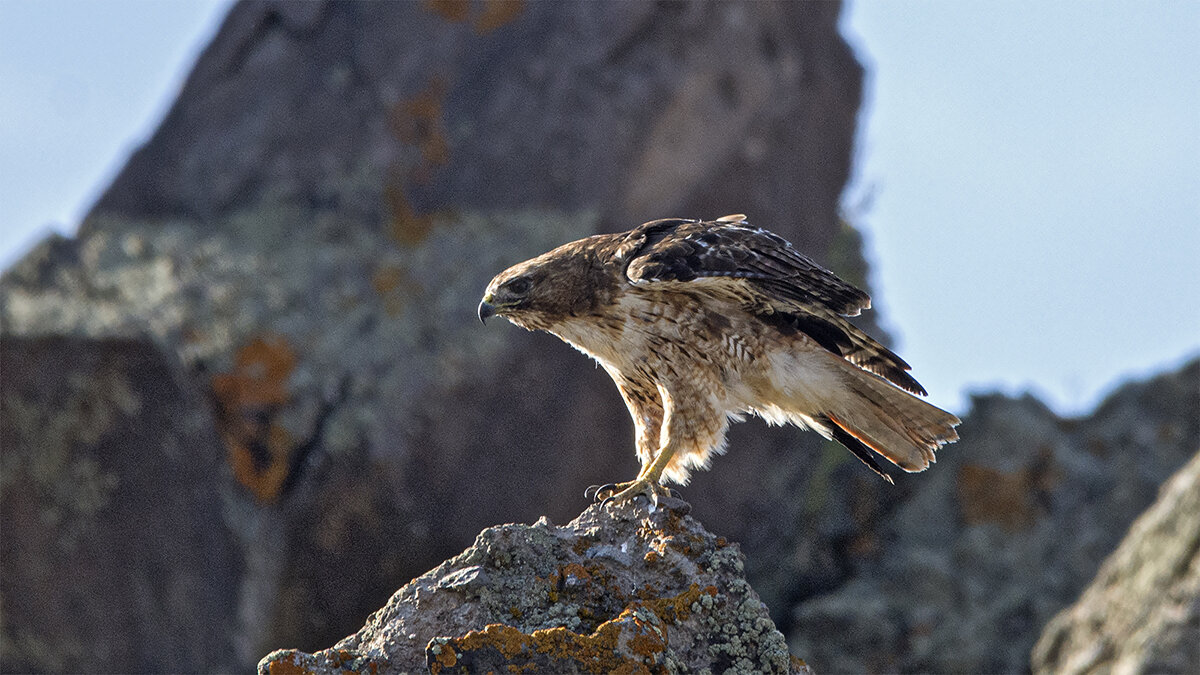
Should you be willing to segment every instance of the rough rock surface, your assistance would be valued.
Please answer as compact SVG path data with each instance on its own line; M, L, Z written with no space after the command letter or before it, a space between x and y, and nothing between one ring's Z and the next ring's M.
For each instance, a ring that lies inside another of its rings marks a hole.
M1193 361L1177 372L1121 387L1087 418L1061 420L1033 398L978 397L959 430L963 440L939 455L938 464L920 477L911 495L859 535L875 553L857 564L850 582L799 604L788 633L793 652L803 654L818 672L1018 672L1028 670L1030 651L1047 621L1076 599L1135 519L1154 500L1159 486L1200 449L1200 361ZM1180 529L1172 546L1188 549L1195 511L1188 529Z
M1105 562L1097 576L1076 603L1056 616L1047 626L1033 651L1032 662L1034 673L1194 673L1200 670L1200 452L1162 488L1155 504L1137 519L1116 551Z
M834 3L571 3L455 0L399 3L243 3L235 6L153 138L134 155L72 239L52 238L0 277L0 323L5 339L74 336L85 352L116 338L152 343L195 407L162 422L168 435L198 426L191 481L220 493L220 513L205 513L178 528L236 540L236 601L210 623L244 666L281 643L315 650L348 633L399 586L466 546L481 529L496 522L529 522L544 512L561 523L579 511L584 485L631 478L636 471L629 418L611 382L587 360L553 338L499 325L481 328L472 315L483 285L498 269L569 239L672 215L712 217L744 211L857 282L865 271L856 235L837 219L838 197L848 172L863 73L836 28L840 6ZM751 552L751 572L775 608L843 578L844 520L852 499L883 489L810 433L743 425L732 436L737 451L688 491L698 516ZM54 669L58 638L5 600L2 644L44 644L29 668ZM120 448L135 459L157 453L154 436L138 435ZM89 534L112 551L125 544L110 527ZM65 471L41 479L67 492L74 477ZM129 517L135 525L157 514L149 502ZM80 634L81 649L104 649L94 636ZM4 578L15 586L30 583L6 568ZM113 671L138 669L134 660L113 662ZM170 613L185 614L192 605L167 602ZM175 568L137 572L170 579ZM33 370L57 368L54 360L29 364Z
M579 673L641 672L756 673L812 672L798 659L791 658L764 605L744 579L744 559L737 546L711 534L687 514L691 506L673 497L651 507L643 501L610 507L592 506L567 526L553 526L545 517L533 525L507 525L485 529L470 548L403 587L356 633L313 655L289 649L273 652L259 663L260 674L369 672L380 674L425 671L435 673L532 672Z
M355 629L401 585L459 551L489 524L575 516L585 484L631 478L636 470L629 417L606 375L555 338L473 320L480 289L498 269L569 239L669 215L710 217L744 211L857 284L866 276L857 236L836 219L860 100L861 69L838 32L836 3L574 3L438 0L401 3L241 3L234 8L154 137L136 153L72 239L51 238L0 278L0 332L5 349L23 350L0 377L3 479L0 669L49 671L107 654L105 671L245 669L280 644L316 651ZM748 423L733 427L729 452L684 490L699 520L747 551L747 576L783 631L818 670L1021 670L1042 624L1077 596L1157 487L1197 449L1195 365L1180 373L1122 389L1088 419L1061 420L1032 399L980 398L953 445L929 472L883 484L842 449L809 433ZM111 370L127 381L133 398L89 395L112 390ZM163 653L149 653L131 637L161 636ZM46 569L73 573L70 585L47 582ZM65 549L95 567L63 567ZM197 602L195 586L218 590ZM98 409L114 426L95 424Z
M0 662L5 672L163 672L227 670L236 667L234 634L211 627L234 622L243 563L234 535L222 525L221 458L212 424L194 414L204 406L197 392L174 373L171 362L150 341L56 337L26 339L6 336L0 342L0 370L3 380L0 422L0 619L3 623Z

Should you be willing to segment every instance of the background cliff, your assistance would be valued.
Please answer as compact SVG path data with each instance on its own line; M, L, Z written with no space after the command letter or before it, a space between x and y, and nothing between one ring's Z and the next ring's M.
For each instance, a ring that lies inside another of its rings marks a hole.
M848 172L862 71L835 29L839 8L831 4L688 4L453 2L423 3L245 3L235 7L152 140L137 151L72 239L49 240L6 273L0 285L4 341L5 519L4 556L4 668L199 669L252 665L273 646L320 648L351 632L399 586L464 548L484 526L545 516L564 523L583 508L582 488L636 473L627 412L605 374L556 339L500 325L482 330L472 315L482 288L497 270L564 241L670 214L710 216L745 210L859 282L865 272L855 234L837 220L837 199ZM740 451L725 480L696 487L695 512L740 540L778 541L782 534L756 516L775 503L752 473L783 459L798 474L822 444L795 430L763 436L749 429L734 435ZM123 625L100 611L74 612L104 587L129 617ZM193 639L195 623L209 628L196 650L159 648Z
M1200 662L1200 517L1200 453L1164 484L1155 503L1134 523L1124 541L1108 559L1078 601L1058 614L1046 627L1033 652L1032 663L1035 673L1140 672L1194 672Z
M0 666L5 670L244 670L277 646L318 650L355 631L396 589L464 548L482 528L502 522L567 521L583 509L582 487L635 473L628 416L607 376L555 338L474 323L473 310L485 281L506 265L588 233L626 229L650 218L746 212L855 283L866 283L858 236L837 218L838 199L848 173L863 71L835 29L839 7L833 3L559 4L495 0L421 3L248 3L236 5L154 137L134 155L72 239L49 239L0 278L3 472ZM1086 420L1058 420L1035 401L982 398L933 472L888 486L816 435L752 423L733 428L730 453L685 489L698 521L744 547L748 578L800 654L825 668L1023 669L1040 625L1075 596L1162 480L1197 449L1195 365L1183 372L1125 390ZM978 589L1012 588L1003 601L975 600ZM989 630L1006 644L961 646Z

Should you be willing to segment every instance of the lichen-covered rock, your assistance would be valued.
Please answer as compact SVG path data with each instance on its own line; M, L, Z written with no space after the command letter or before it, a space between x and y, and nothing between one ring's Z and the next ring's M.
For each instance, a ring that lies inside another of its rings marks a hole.
M712 672L767 673L809 672L803 662L790 656L766 609L744 578L744 559L737 546L711 534L687 514L691 506L677 499L662 499L656 507L641 501L610 507L592 506L567 526L553 526L545 517L533 525L507 525L485 529L469 549L406 585L355 634L314 655L287 649L271 653L259 663L259 673L415 672L428 668L431 673L525 672L588 673Z
M1135 522L1116 551L1106 560L1099 573L1075 604L1061 612L1047 625L1032 653L1033 672L1071 675L1089 673L1194 673L1200 670L1200 452L1161 488L1157 501Z
M147 340L4 337L0 342L0 487L0 669L4 672L163 672L228 670L243 662L237 635L212 626L237 626L239 604L238 584L246 575L236 536L223 526L222 487L229 477L199 393L182 378L176 363Z
M1013 399L997 395L977 397L959 430L963 439L939 458L937 465L917 479L912 495L858 534L875 553L861 557L848 583L798 604L788 633L793 651L804 654L819 672L1019 672L1028 668L1030 651L1047 621L1076 598L1117 545L1132 521L1153 501L1160 485L1200 449L1200 361L1193 361L1178 371L1121 387L1087 418L1061 419L1031 397Z
M472 315L482 288L499 269L570 239L671 215L715 217L742 211L858 281L863 259L854 232L837 221L838 199L848 173L862 71L837 29L838 3L666 3L433 0L401 3L249 2L236 4L151 140L135 153L73 238L49 239L0 278L0 323L5 337L81 336L84 350L98 340L129 339L155 344L194 393L200 436L218 441L203 454L233 478L216 484L224 511L186 526L238 539L242 576L224 587L237 594L237 620L212 625L238 644L287 644L315 649L351 631L396 588L467 545L481 528L497 521L531 521L543 512L561 523L578 512L586 484L631 478L636 471L628 414L607 375L555 338L497 325L482 331ZM734 451L688 493L702 519L755 552L751 569L776 608L840 578L845 568L833 546L852 498L880 490L868 480L857 490L852 456L828 452L815 434L745 425L733 433ZM17 607L4 605L4 639L47 640Z

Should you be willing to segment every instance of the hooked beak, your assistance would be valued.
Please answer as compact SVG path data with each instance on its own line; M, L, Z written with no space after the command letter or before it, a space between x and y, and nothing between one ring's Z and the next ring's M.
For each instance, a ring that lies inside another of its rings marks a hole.
M478 316L481 322L482 323L486 323L486 319L496 314L496 308L485 299L478 305Z

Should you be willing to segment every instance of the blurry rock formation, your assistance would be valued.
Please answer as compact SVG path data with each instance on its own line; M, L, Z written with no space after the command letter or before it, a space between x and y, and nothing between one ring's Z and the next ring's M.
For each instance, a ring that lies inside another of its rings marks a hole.
M0 342L0 372L3 380L0 425L0 582L3 628L0 661L5 672L96 672L110 669L96 664L128 664L127 670L169 672L222 670L238 663L230 658L236 638L232 629L246 564L223 514L220 455L212 452L218 442L214 429L195 413L205 407L204 400L180 379L169 359L150 341L124 338L16 337L5 334Z
M856 562L852 579L833 591L798 604L789 631L793 653L802 654L818 672L1021 672L1029 669L1029 654L1045 623L1077 597L1138 515L1154 501L1159 486L1200 449L1200 361L1193 361L1178 372L1123 386L1088 417L1062 420L1033 398L1012 399L996 395L977 397L959 430L963 440L940 453L936 466L906 482L919 483L909 496L859 534L875 553ZM1194 532L1183 527L1172 546L1187 548Z
M481 288L497 270L571 239L667 216L712 217L743 211L860 286L867 275L858 237L836 214L848 171L862 82L862 69L838 33L835 3L555 3L512 0L434 0L411 3L247 2L235 6L153 138L135 154L72 238L52 237L0 277L0 521L0 667L5 671L244 671L276 647L317 652L358 629L397 589L465 548L483 528L506 522L567 521L585 507L584 486L632 477L637 470L628 415L607 375L555 338L473 319ZM746 552L746 575L797 653L821 670L1021 670L1042 625L1078 595L1156 488L1198 448L1196 363L1179 373L1123 388L1086 420L1060 420L1034 400L983 396L931 471L884 484L841 448L809 433L751 422L733 427L728 453L683 490L699 521Z
M688 515L689 505L677 499L666 499L651 507L644 500L613 507L592 506L567 526L554 526L543 518L533 525L508 525L485 529L470 548L401 588L358 632L313 655L286 649L269 654L258 666L262 674L306 671L314 673L372 672L380 675L428 670L433 673L532 672L562 673L667 672L812 673L801 661L789 656L784 638L743 576L744 560L736 546L708 532Z
M494 272L565 241L670 215L713 217L743 211L858 282L865 272L855 234L837 218L838 198L848 172L863 72L836 29L840 6L830 3L528 3L517 0L441 0L409 3L245 3L235 6L152 139L133 156L72 239L49 239L0 278L0 326L25 379L3 377L4 465L40 466L4 489L3 668L54 670L84 652L95 670L210 669L225 664L251 665L275 646L319 649L354 630L400 586L467 546L484 526L550 517L563 522L585 507L585 485L631 478L637 470L628 415L607 375L560 341L501 324L480 328L472 312ZM713 515L726 537L784 550L812 535L786 497L809 482L805 467L823 443L795 429L760 435L761 428L734 434L739 460L727 464L718 490L699 487L690 496L701 519ZM132 625L196 611L187 587L220 589L202 614L212 649L190 664L101 645L111 628L107 612L79 614L66 595L21 595L50 551L74 551L64 567L94 566L69 592L129 603ZM138 554L114 518L173 555L178 541L213 540L215 558L187 569ZM824 546L783 566L782 573L824 579ZM127 498L143 469L163 467L182 492L157 484ZM815 477L837 509L852 471ZM113 376L129 381L115 402L91 401ZM74 494L81 470L99 487L82 498ZM787 523L760 516L787 503ZM184 501L166 512L157 489ZM770 582L773 604L792 588ZM94 404L115 421L96 425ZM83 469L68 458L97 456ZM766 556L751 571L772 569ZM60 506L79 497L87 507Z
M1047 626L1033 651L1032 664L1035 673L1193 673L1200 669L1200 453L1162 487L1158 499L1134 524L1116 551L1107 559L1094 580L1076 603L1058 614Z

